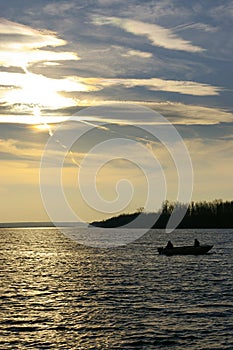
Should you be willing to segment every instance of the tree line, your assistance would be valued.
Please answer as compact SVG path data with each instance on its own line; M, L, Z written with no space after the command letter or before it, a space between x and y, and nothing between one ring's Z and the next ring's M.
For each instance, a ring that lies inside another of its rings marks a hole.
M156 221L151 228L165 228L170 217L173 211L182 210L187 209L186 213L179 225L178 228L233 228L233 201L224 201L220 199L217 199L213 201L201 201L195 202L193 201L188 205L178 202L164 201L160 210L156 213L144 213L142 208L133 213L127 214L121 214L118 216L113 217L106 220L92 222L91 225L101 227L120 227L132 223L132 227L143 227L143 223L151 222L154 217ZM134 221L140 214L140 226L134 225Z

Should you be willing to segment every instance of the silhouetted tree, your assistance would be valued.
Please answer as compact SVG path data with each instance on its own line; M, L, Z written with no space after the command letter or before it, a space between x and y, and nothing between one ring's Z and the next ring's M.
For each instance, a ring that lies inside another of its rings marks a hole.
M171 202L167 200L162 203L162 207L158 213L142 213L143 208L138 209L135 213L128 214L124 214L102 221L92 223L93 226L106 227L119 227L132 222L133 226L133 220L140 214L145 216L145 220L140 221L142 225L150 215L157 215L159 217L153 228L165 228L170 216L175 208L177 210L182 210L187 207L186 213L178 228L233 228L233 201L224 201L220 199L216 199L210 202L205 201L195 202L192 201L188 206L186 204L177 202Z

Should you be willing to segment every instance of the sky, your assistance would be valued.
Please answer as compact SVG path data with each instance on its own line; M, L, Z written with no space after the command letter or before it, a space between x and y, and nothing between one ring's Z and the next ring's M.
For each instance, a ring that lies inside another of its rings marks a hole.
M54 188L53 178L56 161L62 153L65 158L62 167L62 184L67 201L81 220L88 221L102 219L121 212L129 212L145 206L148 181L154 181L156 202L148 210L156 210L163 197L172 200L177 200L179 177L176 166L166 145L144 130L150 126L154 131L158 122L158 113L174 126L180 135L191 159L193 172L193 188L190 200L232 199L233 189L232 175L233 135L233 89L233 43L232 39L233 1L184 1L179 0L143 1L102 0L44 1L11 0L0 2L0 145L1 183L0 222L29 221L47 221L51 219L41 198L41 158L47 143L52 138L57 147L51 151L54 157L47 166L51 170L46 185ZM109 207L123 194L122 202L108 211L98 205L96 197L91 194L89 181L94 181L97 189ZM131 190L117 187L121 178L130 180L134 192L129 201L127 197ZM87 163L81 191L79 185L82 162L88 154L92 162ZM166 194L159 195L162 183L161 170L166 180ZM71 137L68 131L76 135L75 143L69 147L64 141ZM109 115L97 107L107 105ZM83 192L87 191L90 197L88 203ZM150 156L158 160L153 167ZM89 178L89 174L96 174L95 180ZM115 105L120 106L116 115L114 111ZM152 111L148 114L142 108L148 108ZM144 148L138 148L136 144L141 143ZM102 148L98 145L108 140ZM99 172L92 169L99 165ZM117 148L119 152L118 159L115 154ZM132 164L136 158L139 164Z

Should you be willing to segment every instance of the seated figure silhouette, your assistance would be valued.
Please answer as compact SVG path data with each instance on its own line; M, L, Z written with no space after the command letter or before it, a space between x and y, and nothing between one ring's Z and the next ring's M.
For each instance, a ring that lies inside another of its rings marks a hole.
M171 241L169 240L165 248L169 249L173 248L173 245Z
M200 246L200 242L196 239L194 241L194 247L199 247Z

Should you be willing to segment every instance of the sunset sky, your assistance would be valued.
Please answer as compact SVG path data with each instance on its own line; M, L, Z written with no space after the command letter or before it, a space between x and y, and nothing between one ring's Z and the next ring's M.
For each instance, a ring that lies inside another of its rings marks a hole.
M161 114L175 126L183 139L191 156L194 175L192 200L233 199L232 163L233 149L233 68L233 43L232 38L233 6L232 1L170 1L166 0L156 1L86 0L56 1L12 0L0 2L0 150L1 154L0 211L0 222L25 221L49 221L41 199L39 182L40 164L42 153L47 142L54 133L55 127L84 108L117 102L122 107L132 104L149 108ZM69 122L66 127L71 130L75 127L81 133L85 125L93 126L93 130L67 153L63 171L64 191L70 204L82 220L90 221L111 216L86 205L77 187L77 176L82 158L96 143L116 135L144 143L159 160L166 176L167 186L167 198L173 200L177 199L177 174L167 151L157 142L138 130L137 126L156 124L156 118L144 119L138 114L127 113L126 107L120 119L110 115L89 115L84 113L78 122ZM130 180L136 190L131 203L116 212L131 211L143 206L145 200L146 182L140 169L129 162L115 159L101 170L96 182L100 193L106 200L111 201L116 197L115 185L122 177ZM145 168L149 169L150 165L133 145L127 142L127 149L144 161ZM101 148L94 156L96 162L106 156ZM106 129L99 127L101 122L108 123ZM57 139L62 151L62 137Z

